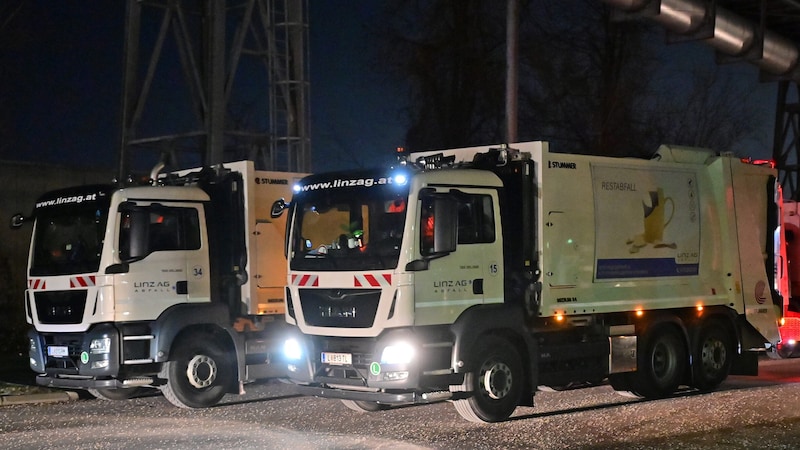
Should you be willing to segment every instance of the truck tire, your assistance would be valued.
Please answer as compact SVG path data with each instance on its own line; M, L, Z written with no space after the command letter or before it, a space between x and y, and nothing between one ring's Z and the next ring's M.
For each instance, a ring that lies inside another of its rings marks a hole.
M703 391L715 389L726 379L730 372L735 351L735 345L733 336L725 326L719 320L711 320L701 325L694 348L693 359L693 387Z
M523 368L520 355L514 345L502 338L491 336L487 336L480 339L475 352L476 370L465 374L464 383L460 386L453 386L452 391L472 392L470 397L453 401L456 411L465 419L472 422L497 422L505 420L513 413L520 401L523 385Z
M95 389L88 389L88 392L97 399L113 401L123 400L127 400L139 395L143 390L139 388L123 388L119 389L101 388Z
M661 325L646 331L640 342L637 359L637 371L630 374L632 391L636 394L651 399L663 398L675 392L684 378L688 359L688 355L683 337L673 325Z
M358 401L342 399L342 403L348 408L354 411L361 412L375 412L384 410L389 409L388 405L383 405L375 402L365 401Z
M232 363L226 355L222 346L212 335L205 333L193 333L182 338L173 349L170 359L164 366L160 376L167 379L167 383L161 386L162 393L169 402L176 406L189 409L210 407L218 403L228 391L232 374Z

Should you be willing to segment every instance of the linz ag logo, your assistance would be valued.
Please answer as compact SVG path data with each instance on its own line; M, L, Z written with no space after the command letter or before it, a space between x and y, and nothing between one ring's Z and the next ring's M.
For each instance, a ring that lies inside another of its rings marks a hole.
M548 168L553 169L577 169L577 167L576 163L572 162L554 161L548 161Z

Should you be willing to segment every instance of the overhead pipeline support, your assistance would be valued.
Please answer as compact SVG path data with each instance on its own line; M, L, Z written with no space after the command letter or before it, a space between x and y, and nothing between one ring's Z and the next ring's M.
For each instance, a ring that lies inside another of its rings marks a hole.
M674 34L686 36L699 31L706 23L713 23L713 35L702 40L721 53L734 57L743 56L750 51L755 50L758 39L757 26L750 21L728 10L718 6L711 12L707 2L699 0L602 0L609 5L626 12L639 14L661 24L666 29ZM777 76L788 74L797 68L800 51L796 43L769 30L764 30L762 40L763 44L760 54L750 61L764 71Z

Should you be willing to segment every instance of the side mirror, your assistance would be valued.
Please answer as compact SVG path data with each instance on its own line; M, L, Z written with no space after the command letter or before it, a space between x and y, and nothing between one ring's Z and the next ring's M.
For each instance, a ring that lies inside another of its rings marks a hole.
M10 227L13 229L17 229L24 225L24 224L28 222L29 219L24 216L20 213L16 213L18 214L13 215L10 222Z
M433 252L436 254L444 254L456 251L457 240L458 218L458 204L452 197L438 196L434 198L434 212L436 219L434 223L434 245Z
M422 207L420 229L421 233L420 238L420 253L425 257L442 256L456 251L458 222L458 202L451 194L431 193L422 196Z
M149 211L142 209L138 209L134 206L123 205L119 208L122 214L122 224L120 229L119 250L119 257L122 262L132 262L140 260L146 257L149 253Z
M287 204L283 198L282 198L275 201L272 205L270 214L272 218L276 218L280 217L283 213L283 211L287 208Z

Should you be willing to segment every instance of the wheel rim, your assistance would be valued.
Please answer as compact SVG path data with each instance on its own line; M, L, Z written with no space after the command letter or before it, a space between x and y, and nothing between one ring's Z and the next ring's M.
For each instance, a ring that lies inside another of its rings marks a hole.
M511 370L509 366L501 362L487 362L482 369L483 375L481 378L481 389L491 398L497 400L505 397L510 392L513 381Z
M216 363L211 357L204 355L196 355L189 361L186 373L189 383L197 389L201 389L212 385L216 379L218 371Z
M724 343L718 340L707 339L704 343L701 354L701 358L703 366L707 371L719 371L723 366L726 361L727 353Z

